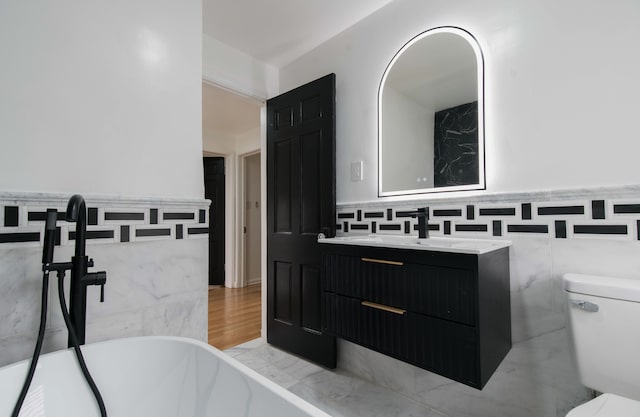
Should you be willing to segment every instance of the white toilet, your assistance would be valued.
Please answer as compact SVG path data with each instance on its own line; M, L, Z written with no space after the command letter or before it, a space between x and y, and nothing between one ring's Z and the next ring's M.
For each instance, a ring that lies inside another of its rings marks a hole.
M575 408L566 417L640 417L640 280L614 278L569 273L563 276L563 280L567 303L569 331L581 381L585 386L603 393L596 398Z

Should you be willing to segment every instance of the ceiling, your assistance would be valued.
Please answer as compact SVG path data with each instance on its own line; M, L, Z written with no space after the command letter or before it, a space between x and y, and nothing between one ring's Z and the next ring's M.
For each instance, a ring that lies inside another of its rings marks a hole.
M203 32L208 35L267 64L280 68L298 58L387 4L393 0L207 0L203 0Z
M258 60L279 68L283 67L387 4L393 0L203 0L203 32L219 41L245 53ZM236 136L259 126L260 120L260 104L252 100L218 87L203 83L203 134L208 135L212 134Z

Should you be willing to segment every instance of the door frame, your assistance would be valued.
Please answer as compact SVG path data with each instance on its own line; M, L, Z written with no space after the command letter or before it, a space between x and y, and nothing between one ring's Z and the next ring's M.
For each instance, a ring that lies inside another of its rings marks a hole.
M261 150L259 149L238 155L238 191L237 195L238 199L237 203L238 227L238 242L237 252L238 250L237 269L238 275L241 286L245 286L250 284L246 275L246 233L244 233L244 229L246 217L246 181L246 174L247 158L256 155L261 155ZM260 210L261 216L264 203L262 199L262 187L260 190ZM260 157L261 165L260 182L262 185L262 157ZM262 215L261 217L261 249L262 251ZM261 272L261 281L262 283L262 270Z

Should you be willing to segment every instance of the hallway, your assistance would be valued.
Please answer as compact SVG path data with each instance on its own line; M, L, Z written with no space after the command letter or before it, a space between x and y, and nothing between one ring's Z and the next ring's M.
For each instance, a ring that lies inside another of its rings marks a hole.
M228 288L222 287L209 289L208 328L208 343L221 350L227 349L260 337L261 325L261 284L256 284L241 288Z

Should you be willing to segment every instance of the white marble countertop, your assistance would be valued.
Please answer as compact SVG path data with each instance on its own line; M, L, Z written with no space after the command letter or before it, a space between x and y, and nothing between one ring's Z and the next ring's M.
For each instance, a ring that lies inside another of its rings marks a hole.
M339 244L395 248L401 249L420 250L470 254L481 254L488 253L503 248L511 246L512 242L508 240L486 239L454 238L442 237L418 238L414 236L392 235L366 235L364 236L353 236L329 238L319 238L317 242L328 244Z

